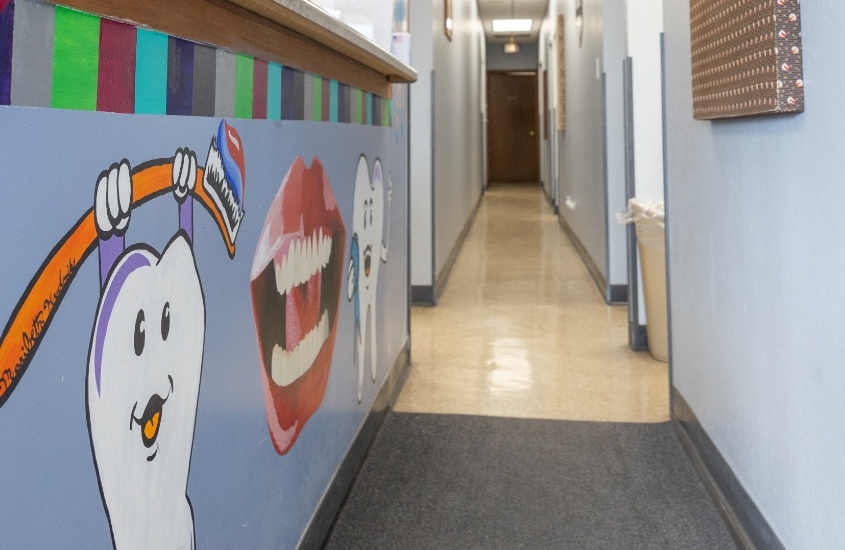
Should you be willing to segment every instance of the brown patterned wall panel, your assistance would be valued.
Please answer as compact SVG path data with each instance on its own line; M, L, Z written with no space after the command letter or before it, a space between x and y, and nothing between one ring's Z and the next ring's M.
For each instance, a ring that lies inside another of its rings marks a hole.
M800 13L800 0L690 0L693 100L694 118L699 119L712 119L755 115L800 112L804 110Z

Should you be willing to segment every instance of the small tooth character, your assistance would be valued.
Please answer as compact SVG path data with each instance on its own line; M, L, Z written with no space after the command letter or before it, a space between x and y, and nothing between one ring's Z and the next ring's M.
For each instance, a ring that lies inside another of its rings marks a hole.
M387 188L388 201L385 209L384 202L384 175L380 160L376 158L371 176L366 158L362 155L359 159L356 175L354 195L353 233L348 272L347 296L350 301L354 301L355 333L355 363L358 371L357 386L358 403L362 402L364 370L367 344L370 349L370 370L372 381L376 380L378 356L376 306L379 264L387 261L390 205L392 201L392 179L388 177Z

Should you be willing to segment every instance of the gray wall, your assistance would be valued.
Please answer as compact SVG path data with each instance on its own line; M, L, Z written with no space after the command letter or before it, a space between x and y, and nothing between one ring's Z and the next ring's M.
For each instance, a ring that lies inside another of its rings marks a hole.
M607 197L608 266L607 281L613 285L627 285L627 247L625 227L616 222L614 213L626 210L625 181L624 93L623 84L623 61L627 55L626 40L626 21L624 0L604 0L603 37L603 69L605 81L605 111L604 116L606 147Z
M434 186L435 280L439 277L481 195L482 187L482 145L480 100L483 88L481 66L484 55L483 29L478 18L477 5L474 0L453 0L453 12L455 27L452 41L448 41L444 33L435 31L434 40L435 102L434 126ZM442 0L434 0L435 23L442 21Z
M521 42L519 45L520 51L515 54L508 54L504 53L504 44L500 43L495 43L487 44L486 49L487 69L493 71L515 71L519 70L532 71L537 70L538 62L538 46L537 42Z
M454 29L452 42L447 39L443 30L443 0L411 2L412 65L419 71L420 80L411 86L411 162L412 284L419 286L430 286L435 283L481 195L482 187L482 114L484 47L483 31L478 17L476 3L471 0L453 0Z
M601 272L606 277L607 232L605 208L601 81L597 76L597 63L602 57L602 33L603 9L601 0L583 0L584 23L582 44L580 46L575 26L575 11L574 0L557 0L551 2L548 17L554 22L559 12L565 15L565 46L567 125L565 131L559 135L559 190L561 215L574 231ZM553 58L550 63L550 85L556 70L556 63ZM570 209L564 204L568 195L575 205ZM549 38L540 38L547 43Z
M841 521L845 490L845 438L843 434L845 371L841 365L845 350L845 297L838 289L845 276L843 253L845 226L841 120L845 120L841 91L845 86L845 77L839 57L825 54L840 49L845 4L833 2L802 2L804 73L807 84L807 111L802 114L710 122L693 120L690 75L689 3L673 1L664 4L666 46L669 238L674 383L757 506L787 548L842 548L845 543L845 524Z

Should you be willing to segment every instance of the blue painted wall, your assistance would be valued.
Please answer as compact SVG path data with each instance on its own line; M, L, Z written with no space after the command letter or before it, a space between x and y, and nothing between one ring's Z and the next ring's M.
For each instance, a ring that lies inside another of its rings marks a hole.
M845 272L842 250L845 239L842 126L845 110L841 94L845 81L840 57L827 53L840 49L845 8L841 3L801 2L806 110L801 114L699 122L692 118L689 2L664 2L665 31L668 175L669 249L674 383L763 515L787 548L839 548L845 546L845 527L840 520L845 493L845 444L841 420L845 415L843 356L845 352L845 299L840 289Z
M392 366L407 341L407 170L405 122L396 117L392 127L296 121L226 120L240 135L245 158L245 212L231 260L216 223L205 209L195 203L193 250L205 300L204 352L188 485L197 548L290 548L296 545ZM31 363L0 410L0 517L5 518L0 548L104 548L112 546L108 520L98 486L86 414L86 369L89 343L100 294L96 249L80 267ZM337 334L328 382L322 403L287 453L280 455L272 444L266 415L250 279L253 257L271 202L297 156L309 166L315 158L322 163L346 229ZM194 149L201 168L222 119L210 117L148 116L0 106L0 147L5 213L0 224L6 236L0 243L0 315L5 323L35 273L55 245L85 211L93 207L97 177L112 164L126 158L132 166L173 156L178 147ZM371 353L378 366L375 382L365 371L362 399L358 399L353 302L347 298L347 272L353 228L356 169L363 154L371 171L377 158L393 182L388 225L384 237L391 243L387 261L381 265L376 302L378 348ZM160 252L177 229L176 203L169 192L132 211L126 243L146 243ZM136 507L157 506L154 495ZM160 422L168 421L166 404Z

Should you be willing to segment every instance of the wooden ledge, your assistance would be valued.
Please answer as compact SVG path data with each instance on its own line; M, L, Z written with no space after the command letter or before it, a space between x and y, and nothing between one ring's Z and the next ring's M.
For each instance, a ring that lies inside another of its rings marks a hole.
M412 82L416 80L417 73L368 40L315 6L302 0L146 0L140 2L121 0L63 0L57 4L105 17L129 22L187 40L209 44L334 79L386 98L391 96L391 83Z

